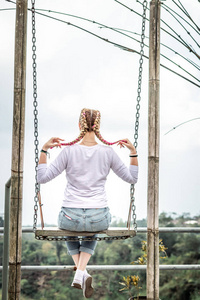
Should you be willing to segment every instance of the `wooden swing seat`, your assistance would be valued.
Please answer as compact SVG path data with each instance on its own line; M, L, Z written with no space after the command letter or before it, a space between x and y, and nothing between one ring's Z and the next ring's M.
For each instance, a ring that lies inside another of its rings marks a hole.
M98 234L110 236L134 236L136 235L136 231L132 228L129 230L128 228L124 227L111 227L106 230L101 231L97 232L78 232L63 230L56 227L47 227L43 229L41 228L36 229L35 234L36 237L43 236L43 237L50 236L54 237L61 236L93 236L94 234Z

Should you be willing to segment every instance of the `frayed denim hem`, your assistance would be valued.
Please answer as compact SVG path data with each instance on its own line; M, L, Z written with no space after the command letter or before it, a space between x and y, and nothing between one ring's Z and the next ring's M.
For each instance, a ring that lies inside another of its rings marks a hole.
M80 253L78 249L73 249L75 250L71 250L69 251L68 249L68 253L70 256L75 255Z
M92 255L94 254L94 250L90 249L91 248L86 248L82 246L79 248L80 252L84 252L88 253Z

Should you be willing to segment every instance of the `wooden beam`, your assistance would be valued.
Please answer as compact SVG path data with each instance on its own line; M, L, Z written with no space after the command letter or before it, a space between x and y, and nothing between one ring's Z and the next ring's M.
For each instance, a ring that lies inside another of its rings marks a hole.
M11 181L11 192L10 215L9 248L10 246L9 255L9 274L8 297L9 300L16 300L20 299L21 264L21 252L22 230L22 200L23 178L23 168L24 146L25 109L25 90L26 68L26 52L27 30L27 0L17 0L16 7L16 17L15 40L15 57L14 80L14 96L13 119L12 148L12 158Z
M40 229L38 228L35 233L36 236L92 236L95 234L102 234L110 236L132 236L136 235L136 233L134 229L127 230L129 229L122 227L115 227L117 228L111 227L106 230L98 232L75 232L64 230L54 227L46 227L48 228Z
M159 136L160 132L159 115L159 94L160 84L159 80L160 68L160 0L152 0L150 4L150 19L149 42L149 116L148 127L149 125L148 134L148 191L147 214L147 299L159 300L159 210L159 145Z

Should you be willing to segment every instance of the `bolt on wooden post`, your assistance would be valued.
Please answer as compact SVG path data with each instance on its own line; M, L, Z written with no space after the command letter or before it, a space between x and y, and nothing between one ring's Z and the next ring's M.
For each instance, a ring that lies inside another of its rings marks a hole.
M16 16L15 39L15 56L14 79L14 94L13 117L12 147L11 188L10 218L9 247L10 247L9 254L9 273L8 296L8 300L16 300L20 299L21 264L21 254L22 232L22 201L23 179L23 168L24 146L25 113L25 93L26 71L26 54L27 32L27 0L17 0L16 5Z
M160 76L160 0L152 0L150 3L150 19L149 42L149 95L148 130L148 189L147 212L147 243L148 247L147 254L147 300L159 300L159 141L160 129L159 104Z

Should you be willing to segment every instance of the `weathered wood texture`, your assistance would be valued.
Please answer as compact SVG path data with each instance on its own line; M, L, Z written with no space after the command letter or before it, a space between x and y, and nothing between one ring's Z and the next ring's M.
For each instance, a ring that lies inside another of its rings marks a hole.
M159 138L160 131L159 118L159 88L160 84L159 80L160 64L160 0L152 0L150 4L150 28L149 37L150 35L149 44L149 114L148 127L149 125L148 134L148 195L147 210L147 281L147 299L159 300L159 210Z
M92 236L95 234L102 234L110 236L134 236L136 233L134 229L132 229L128 230L128 229L123 227L119 227L115 228L116 227L111 227L108 229L103 231L97 232L75 232L64 230L54 227L46 227L48 228L41 229L37 229L35 233L36 236Z
M13 117L12 149L11 190L10 217L10 222L9 243L10 247L9 254L9 275L8 298L9 300L13 299L17 300L20 299L21 264L21 250L22 228L22 201L23 179L23 168L24 146L25 111L25 89L26 67L26 50L27 28L27 0L17 0L16 7L16 18L15 41L15 57L14 80L14 94Z

